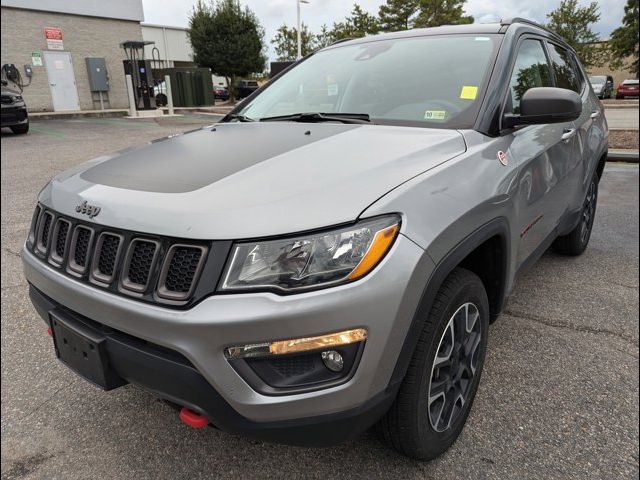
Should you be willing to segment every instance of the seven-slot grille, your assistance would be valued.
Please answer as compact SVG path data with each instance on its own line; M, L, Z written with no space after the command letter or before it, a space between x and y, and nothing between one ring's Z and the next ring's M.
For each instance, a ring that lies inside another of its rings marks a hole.
M35 213L27 246L44 260L77 278L107 288L115 292L140 297L149 301L179 305L187 303L192 296L207 258L208 247L204 245L178 242L168 238L149 238L143 235L87 223L64 217L38 206Z

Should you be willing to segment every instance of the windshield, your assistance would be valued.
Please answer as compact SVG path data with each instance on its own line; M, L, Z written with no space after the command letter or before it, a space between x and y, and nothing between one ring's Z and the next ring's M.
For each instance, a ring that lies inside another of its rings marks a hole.
M273 82L237 113L256 121L268 117L314 112L330 114L368 114L373 123L452 128L470 128L475 121L500 41L501 35L443 35L425 37L381 40L353 45L338 46L316 53Z
M593 76L589 77L590 84L604 84L606 81L606 76Z

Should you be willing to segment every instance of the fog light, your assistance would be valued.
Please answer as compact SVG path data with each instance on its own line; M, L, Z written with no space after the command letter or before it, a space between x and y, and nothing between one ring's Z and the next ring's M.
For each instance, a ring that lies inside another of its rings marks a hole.
M329 347L336 347L364 341L367 337L367 330L360 328L356 329L322 335L314 337L307 337L269 342L263 343L229 347L225 350L225 354L228 359L257 358L305 352L309 351L318 350ZM326 351L331 352L338 354L334 351Z
M342 370L344 366L344 362L342 356L338 352L334 350L328 351L322 351L321 356L323 362L328 369L334 372L338 372Z

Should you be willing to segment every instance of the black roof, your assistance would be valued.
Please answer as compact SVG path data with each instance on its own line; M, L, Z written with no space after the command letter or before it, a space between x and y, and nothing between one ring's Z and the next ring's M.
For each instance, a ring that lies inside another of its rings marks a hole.
M448 25L436 27L415 29L385 33L354 39L345 39L337 42L326 48L330 48L336 45L348 45L388 39L401 38L406 38L437 35L460 34L494 34L505 33L511 25L519 25L534 31L547 37L551 37L566 46L566 42L556 33L537 23L520 17L515 17L492 23L477 23L461 25Z

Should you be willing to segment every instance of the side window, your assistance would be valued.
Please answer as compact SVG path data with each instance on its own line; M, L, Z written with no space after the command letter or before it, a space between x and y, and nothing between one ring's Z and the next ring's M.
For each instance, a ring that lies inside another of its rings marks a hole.
M541 42L537 40L527 39L522 42L519 48L515 62L509 86L510 92L509 98L511 105L507 105L507 110L516 114L520 112L520 101L525 92L531 88L552 86L549 65Z
M552 66L556 79L557 87L572 90L578 93L580 93L582 89L582 84L577 65L569 52L563 48L549 42L549 50Z

